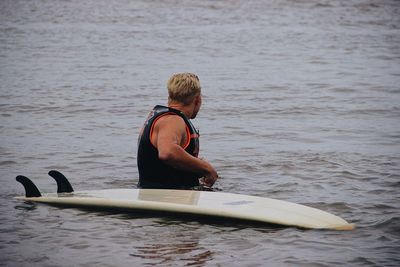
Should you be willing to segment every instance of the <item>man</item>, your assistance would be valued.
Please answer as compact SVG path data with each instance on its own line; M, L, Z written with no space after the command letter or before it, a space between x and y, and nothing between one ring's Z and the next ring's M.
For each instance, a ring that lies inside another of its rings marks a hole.
M199 148L199 132L195 129L190 120L195 118L199 111L202 103L201 89L199 79L195 74L189 73L179 73L172 76L168 82L168 107L157 105L150 113L143 127L139 137L138 146L137 162L139 173L139 180L138 187L145 188L187 189L202 185L211 187L218 178L218 174L211 164L202 159L198 158Z

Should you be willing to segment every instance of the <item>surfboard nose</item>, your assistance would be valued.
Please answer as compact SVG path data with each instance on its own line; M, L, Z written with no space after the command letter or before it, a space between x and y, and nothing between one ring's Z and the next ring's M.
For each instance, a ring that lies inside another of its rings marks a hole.
M336 230L341 230L345 231L354 230L356 227L356 225L351 223L349 223L345 225L342 225L332 228Z

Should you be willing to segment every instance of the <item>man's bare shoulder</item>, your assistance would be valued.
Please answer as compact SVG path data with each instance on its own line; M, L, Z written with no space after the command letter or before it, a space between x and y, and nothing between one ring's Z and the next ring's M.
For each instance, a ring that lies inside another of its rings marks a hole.
M151 135L151 142L157 149L161 141L170 140L166 143L175 143L180 145L186 141L185 133L186 134L185 124L184 120L180 116L171 114L172 115L165 115L161 117L155 122L154 126L154 130Z
M168 114L159 118L156 122L155 128L156 127L161 127L185 129L185 122L182 117L179 116L175 114Z
M162 116L157 120L161 122L164 121L170 122L174 121L176 122L180 122L184 123L184 121L182 117L176 114L170 113L172 114L166 114Z

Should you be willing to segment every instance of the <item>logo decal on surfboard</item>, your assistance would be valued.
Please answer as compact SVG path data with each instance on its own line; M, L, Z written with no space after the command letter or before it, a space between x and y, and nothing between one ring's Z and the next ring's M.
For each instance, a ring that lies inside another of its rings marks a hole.
M244 200L242 201L237 201L224 203L224 205L244 205L249 204L255 202L253 201L248 201Z

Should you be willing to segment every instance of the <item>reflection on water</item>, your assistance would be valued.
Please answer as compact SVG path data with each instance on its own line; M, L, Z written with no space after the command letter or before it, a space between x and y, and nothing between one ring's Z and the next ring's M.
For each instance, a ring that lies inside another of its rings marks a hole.
M198 266L205 266L208 261L212 260L213 253L205 248L199 246L198 242L184 242L175 244L167 243L155 244L152 241L151 244L144 246L136 248L138 252L130 254L131 256L141 258L147 260L151 260L152 264L163 265L170 264L177 261L187 266L193 265Z
M26 211L30 211L36 209L37 204L30 202L25 202L22 204L17 205L13 208L20 210Z

